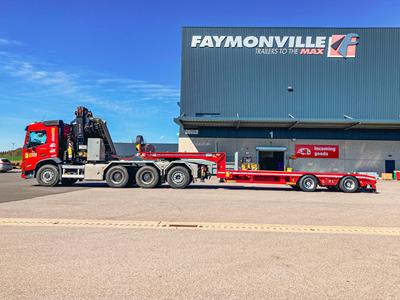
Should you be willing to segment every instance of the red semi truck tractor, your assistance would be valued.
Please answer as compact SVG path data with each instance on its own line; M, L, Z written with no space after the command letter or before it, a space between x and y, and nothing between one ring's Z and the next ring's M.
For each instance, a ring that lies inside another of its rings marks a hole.
M361 174L341 173L289 172L257 170L226 170L226 154L222 152L156 152L153 146L144 143L142 135L137 137L136 142L138 157L134 160L125 160L118 157L113 143L105 122L99 118L95 118L87 108L79 106L75 112L75 118L69 125L60 120L31 123L26 128L26 135L23 149L22 170L22 178L30 178L34 177L41 186L71 185L78 181L101 181L105 180L110 187L119 188L136 185L143 188L154 188L164 183L168 183L171 188L185 188L197 178L204 177L204 171L213 164L216 168L215 176L228 182L266 184L283 184L307 192L315 191L318 186L325 187L331 190L347 192L366 191L376 191L376 177Z

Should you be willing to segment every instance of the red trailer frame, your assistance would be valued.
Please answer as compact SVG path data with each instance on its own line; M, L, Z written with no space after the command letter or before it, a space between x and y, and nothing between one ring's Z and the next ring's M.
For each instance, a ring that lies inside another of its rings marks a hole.
M319 185L324 187L333 188L338 187L342 179L346 177L352 177L356 178L360 189L370 190L376 193L376 185L377 181L375 177L368 175L352 173L334 173L312 172L294 172L276 171L254 170L226 170L226 154L223 152L141 152L140 148L138 153L141 158L147 160L202 160L211 162L216 164L217 169L216 176L229 182L263 184L281 184L285 185L298 186L301 178L307 175L314 176L317 180Z

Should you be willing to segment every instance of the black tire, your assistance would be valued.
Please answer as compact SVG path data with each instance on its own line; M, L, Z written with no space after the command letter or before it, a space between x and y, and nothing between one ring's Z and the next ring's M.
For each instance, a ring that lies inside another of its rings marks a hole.
M66 186L71 186L77 182L77 179L73 178L62 178L61 181L61 185Z
M54 165L48 164L49 165L44 165L40 167L36 175L37 183L38 181L39 185L48 187L52 187L56 186L59 182L59 171L58 167Z
M109 186L113 188L122 188L126 187L129 181L129 173L126 167L122 166L113 166L107 171L106 176L106 181Z
M175 166L168 172L167 177L168 184L173 188L176 189L183 189L187 187L190 183L191 181L191 177L189 172L186 167L180 166Z
M151 166L142 166L136 173L136 181L137 185L143 188L152 188L157 187L160 181L160 176L158 171L155 167Z
M339 183L339 187L341 191L347 193L351 193L355 192L359 189L359 185L358 181L355 177L351 176L346 176L342 178Z
M316 189L318 185L318 181L316 177L312 175L306 175L300 178L299 185L300 189L305 192L314 192Z

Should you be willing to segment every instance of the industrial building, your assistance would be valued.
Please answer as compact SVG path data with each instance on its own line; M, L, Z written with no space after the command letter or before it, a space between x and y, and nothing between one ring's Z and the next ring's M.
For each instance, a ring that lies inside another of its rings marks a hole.
M257 164L259 169L282 170L289 168L296 170L352 172L356 171L391 172L400 166L400 28L294 28L188 27L183 29L182 48L182 68L180 114L175 120L180 126L179 151L225 151L229 161L233 162Z

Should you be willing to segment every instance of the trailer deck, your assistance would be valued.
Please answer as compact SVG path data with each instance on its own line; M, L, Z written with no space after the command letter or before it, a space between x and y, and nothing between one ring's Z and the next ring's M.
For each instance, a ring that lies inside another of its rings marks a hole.
M152 160L201 160L214 163L216 164L216 176L229 182L263 184L277 184L288 185L307 191L314 191L317 185L325 187L334 190L341 190L345 192L352 192L360 190L365 190L376 191L376 178L372 176L354 173L335 173L313 172L299 172L256 170L226 170L226 154L223 152L141 152L139 147L138 155L143 159Z

